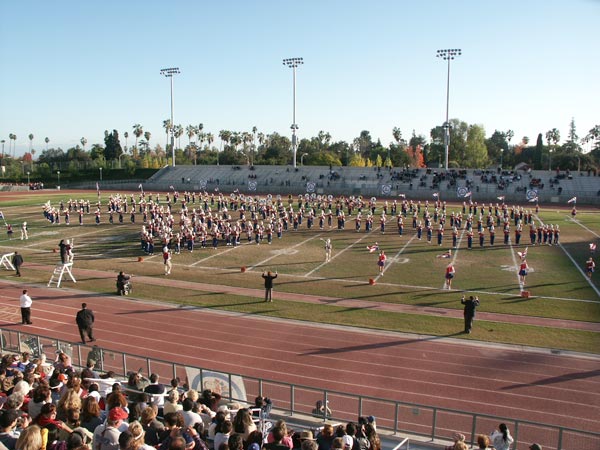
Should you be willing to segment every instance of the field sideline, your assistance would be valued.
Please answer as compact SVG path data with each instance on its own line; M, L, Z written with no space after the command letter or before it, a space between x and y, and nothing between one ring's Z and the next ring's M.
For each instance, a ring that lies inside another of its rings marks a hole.
M320 230L317 223L308 231L304 221L297 231L286 231L281 240L274 236L273 243L249 244L242 234L242 245L234 248L221 243L217 249L195 247L193 254L183 249L180 255L173 255L172 279L228 286L261 288L263 270L278 270L275 292L298 293L321 297L361 300L378 304L403 304L423 309L423 315L339 308L334 300L329 304L302 304L293 301L277 302L266 308L261 299L238 295L200 294L194 289L178 289L176 297L168 287L136 285L135 296L207 307L396 331L403 331L437 335L454 335L462 329L462 319L435 316L427 313L428 308L461 310L460 297L463 293L479 296L482 301L480 312L600 323L600 284L596 273L590 281L584 272L590 242L598 242L600 234L600 215L597 210L581 208L574 220L570 215L570 209L542 206L533 219L538 223L548 223L561 226L560 246L529 246L527 260L531 269L525 287L534 297L523 299L517 273L518 253L524 251L529 242L528 227L524 226L521 246L503 245L501 226L497 229L496 244L491 248L487 232L483 249L475 236L472 250L466 250L466 231L459 229L458 244L450 258L437 258L451 247L451 231L447 222L442 247L438 246L434 232L432 243L417 239L410 214L406 217L403 236L398 235L395 217L389 218L384 235L379 232L379 218L383 201L379 199L372 232L354 231L354 216L347 217L345 230L339 231L335 227ZM5 253L17 250L24 255L23 281L46 284L59 257L54 251L60 239L73 239L75 243L75 267L105 271L107 276L78 279L77 288L112 294L118 269L137 275L164 277L160 249L152 256L144 255L140 247L141 214L137 214L135 226L129 223L129 213L122 224L109 224L106 206L109 193L102 192L101 199L103 205L102 224L93 224L93 212L85 217L83 227L78 224L74 213L70 225L49 223L42 215L42 205L49 199L54 207L73 196L97 201L96 192L45 191L33 193L3 193L0 198L5 219L15 229L12 241L4 234L0 240L0 252ZM491 322L479 320L472 335L457 335L461 338L600 353L600 335L594 332ZM383 277L377 273L377 252L371 253L366 248L377 243L388 257ZM445 268L450 260L455 265L456 273L451 292L443 289ZM332 261L325 263L322 239L330 238L333 245ZM19 228L27 220L31 239L21 242ZM461 204L449 204L447 214L461 210ZM28 270L27 261L40 264ZM2 277L11 278L12 274L3 270ZM234 220L238 217L236 211L229 211ZM176 203L172 212L178 217Z

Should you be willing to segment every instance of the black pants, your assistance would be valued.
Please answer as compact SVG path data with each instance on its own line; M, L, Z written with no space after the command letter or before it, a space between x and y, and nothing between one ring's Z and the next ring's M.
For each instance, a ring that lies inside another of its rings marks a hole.
M16 276L21 276L20 269L20 265L15 265L16 272Z
M465 314L464 317L465 326L464 331L467 333L471 331L473 325L474 315L469 315Z
M272 288L266 288L265 291L265 301L267 302L271 301L272 303Z
M88 338L91 342L92 341L94 340L93 333L93 327L89 326L91 327L79 327L79 331L81 339L81 341L85 343L85 336L86 334Z
M25 308L21 308L22 324L31 324L31 308L29 307Z

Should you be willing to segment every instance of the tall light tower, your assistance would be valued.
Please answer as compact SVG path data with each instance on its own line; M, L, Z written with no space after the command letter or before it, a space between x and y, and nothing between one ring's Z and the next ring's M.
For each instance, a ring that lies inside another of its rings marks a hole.
M166 76L164 77L170 78L171 108L171 118L170 116L171 124L171 136L172 158L172 166L175 167L175 161L174 138L174 121L173 116L174 118L173 110L174 112L173 105L173 76L180 73L180 69L176 67L173 68L169 68L161 69L160 74Z
M293 167L296 168L296 160L298 143L297 142L296 130L298 129L298 125L296 123L296 68L304 63L302 58L297 58L293 58L283 59L283 64L293 69L293 122L291 126L292 132L292 140L293 162Z
M447 85L446 120L443 126L445 131L444 135L445 155L445 170L448 170L449 153L450 135L449 110L449 93L450 71L450 61L453 60L459 56L461 56L461 49L442 49L437 51L436 57L441 58L447 61Z

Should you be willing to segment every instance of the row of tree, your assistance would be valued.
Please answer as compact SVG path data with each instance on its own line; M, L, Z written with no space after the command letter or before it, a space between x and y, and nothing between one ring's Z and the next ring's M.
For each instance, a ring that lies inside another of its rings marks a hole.
M242 165L284 165L292 163L291 139L276 133L266 134L253 127L251 131L239 131L221 130L217 135L220 145L214 146L215 134L204 131L204 125L173 126L168 119L162 123L166 138L164 147L159 144L151 145L151 133L136 123L132 128L135 145L129 146L129 132L123 134L125 144L123 148L118 130L105 131L104 144L96 143L86 150L87 138L81 138L80 144L65 151L60 148L48 148L49 138L45 137L46 149L41 152L36 163L55 170L67 164L75 167L106 167L109 161L117 162L116 167L132 170L136 168L158 168L171 163L171 136L174 144L176 165L203 164ZM495 132L487 139L483 126L453 119L450 122L450 143L449 150L450 166L457 168L486 168L492 166L512 167L522 161L535 169L550 169L558 167L563 169L584 170L600 167L600 125L594 126L581 141L576 133L575 120L571 121L566 141L560 146L560 132L555 128L539 134L534 145L530 145L530 140L526 135L513 145L513 130ZM374 141L368 131L363 131L350 143L343 141L333 142L330 133L321 130L315 137L300 139L297 152L298 164L313 165L329 165L411 167L440 167L445 159L444 128L439 126L431 129L429 142L423 135L416 135L414 131L408 140L404 138L400 129L396 126L392 131L393 140L385 147L380 140ZM32 146L34 135L29 134L30 148L14 169L24 171L24 164L28 163L33 173L35 150ZM11 143L17 139L11 132L8 156L4 152L5 140L1 140L3 165L10 165ZM592 141L592 151L584 154L582 146ZM187 142L182 148L181 139L185 132Z

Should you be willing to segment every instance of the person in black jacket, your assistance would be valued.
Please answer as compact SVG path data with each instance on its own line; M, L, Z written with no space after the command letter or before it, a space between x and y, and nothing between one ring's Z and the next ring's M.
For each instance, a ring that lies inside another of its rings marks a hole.
M265 302L272 302L272 295L273 281L278 275L276 271L274 275L270 271L268 272L263 272L262 277L265 281Z
M89 336L88 337L90 342L96 341L93 335L93 326L95 319L93 311L89 310L86 303L82 303L82 309L78 311L76 317L76 321L79 331L82 343L86 344L85 335Z
M19 253L15 251L13 256L12 259L12 263L15 268L16 272L16 276L21 277L20 268L23 263L23 258Z
M473 324L473 319L474 321L476 307L480 305L480 300L476 297L470 296L467 301L464 295L463 296L460 303L464 305L464 321L465 325L464 330L465 333L470 334Z

